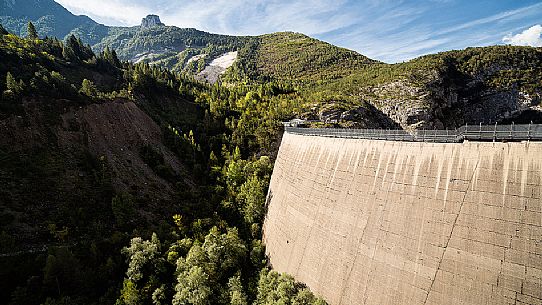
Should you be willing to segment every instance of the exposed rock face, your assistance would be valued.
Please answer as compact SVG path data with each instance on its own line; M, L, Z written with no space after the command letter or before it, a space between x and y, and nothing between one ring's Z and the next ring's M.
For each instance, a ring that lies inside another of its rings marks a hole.
M147 15L146 17L142 19L141 26L142 27L147 28L157 26L164 26L164 25L160 20L159 16L155 15Z
M229 67L233 64L237 57L238 52L236 51L234 52L230 52L226 53L219 57L213 60L210 64L206 66L204 70L199 73L197 78L204 79L208 81L209 83L213 84L217 82L222 74L224 74Z
M517 88L498 89L488 86L489 78L487 76L508 67L492 67L489 71L479 74L458 76L449 71L443 71L431 73L424 82L415 84L408 80L399 80L370 88L361 94L362 98L372 103L386 115L406 129L426 128L431 129L441 129L458 127L465 124L490 124L519 116L525 111L538 111L537 107L541 101L542 92L529 95Z
M106 214L103 209L111 209L111 194L130 193L137 200L144 200L145 205L136 210L147 219L158 220L174 212L177 207L170 202L176 202L176 185L157 173L142 157L142 147L151 146L164 160L164 165L183 180L177 180L190 189L194 185L189 173L172 151L162 143L163 136L160 126L154 121L133 102L121 99L84 105L68 100L24 100L20 115L0 118L0 157L2 164L0 168L0 211L18 214L23 211L26 216L18 226L2 227L19 240L17 244L26 249L49 242L49 237L45 236L42 229L63 213L70 213L61 209L67 206L85 209L93 217ZM104 216L103 225L113 229L111 219ZM10 166L22 167L17 173Z
M337 124L342 127L349 128L355 128L376 129L380 128L387 129L396 129L400 128L400 125L381 112L371 104L367 104L351 109L346 109L332 102L331 102L318 110L317 117L310 112L302 115L303 118L309 120L318 120L321 122L331 124ZM313 111L317 109L314 107Z
M31 121L23 117L12 117L0 121L0 132L3 136L0 140L0 148L9 151L27 152L38 147L41 151L49 149L72 155L74 152L87 151L96 157L104 157L107 161L113 174L112 182L114 187L119 191L126 191L135 185L139 186L138 192L143 196L150 193L153 198L166 199L171 197L173 192L169 183L159 176L141 159L140 150L144 145L150 145L163 155L166 164L172 168L175 173L182 174L186 172L180 162L170 150L161 143L162 135L160 128L150 117L132 102L120 99L106 103L92 104L82 107L66 107L66 111L60 117L58 126L49 126L50 122L46 121L46 115L53 116L37 108L38 104L34 101L26 106L28 115L32 117ZM55 106L63 101L52 101ZM192 183L186 180L186 184Z
M285 133L275 165L268 193L268 210L263 228L266 251L275 270L291 274L332 305L357 304L515 304L517 299L526 304L542 304L542 265L540 241L542 234L541 194L542 188L542 143L489 143L471 142L458 144L418 143L304 136Z
M429 106L431 102L428 92L418 87L412 85L404 81L396 81L391 83L385 84L371 89L371 93L365 96L371 102L392 120L396 122L406 129L415 128L424 128L433 125L441 125L433 119Z
M490 124L510 118L516 117L525 111L534 109L541 101L540 97L542 92L538 91L532 96L528 95L515 85L505 88L496 88L490 85L492 75L512 69L512 67L498 65L494 65L476 74L463 74L459 78L449 71L445 71L436 75L435 79L427 87L432 102L428 108L435 120L445 126L456 126L466 124Z
M142 159L140 155L141 146L150 145L163 155L166 163L178 174L185 170L173 153L161 143L162 135L160 128L151 118L131 101L118 100L118 101L100 104L92 104L80 109L74 109L62 115L62 126L56 134L61 147L80 146L86 146L93 155L104 157L107 161L113 173L113 185L116 189L126 191L137 187L141 196L150 193L159 199L165 199L172 196L173 191L170 184L158 176L153 171Z

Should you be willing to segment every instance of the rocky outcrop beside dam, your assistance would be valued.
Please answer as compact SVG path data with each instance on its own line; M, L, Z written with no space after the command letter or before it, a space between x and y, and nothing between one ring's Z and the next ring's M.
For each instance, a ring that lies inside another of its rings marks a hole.
M275 165L268 196L268 211L264 226L264 239L270 262L275 270L291 274L333 305L342 304L542 304L542 143L532 142L496 143L491 142L439 143L422 143L330 138L285 133Z

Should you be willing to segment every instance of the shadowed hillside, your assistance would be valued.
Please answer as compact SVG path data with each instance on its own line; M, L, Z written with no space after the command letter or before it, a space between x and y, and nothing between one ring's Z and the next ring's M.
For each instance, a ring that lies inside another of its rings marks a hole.
M225 87L198 82L155 66L121 62L109 47L97 55L79 39L71 36L65 41L53 39L20 38L3 30L0 34L0 150L0 219L0 303L12 304L150 304L157 301L179 304L201 300L210 304L300 302L307 304L326 304L290 276L272 271L267 267L261 236L261 225L265 212L265 193L272 168L272 160L264 154L275 152L280 130L276 123L291 113L292 106L278 107L290 94L278 85Z

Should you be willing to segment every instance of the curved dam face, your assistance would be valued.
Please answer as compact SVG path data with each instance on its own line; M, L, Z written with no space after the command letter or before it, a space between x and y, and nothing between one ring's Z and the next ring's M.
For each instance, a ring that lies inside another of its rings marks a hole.
M264 241L273 269L291 274L333 305L342 304L542 304L542 143L492 143L468 142L457 144L421 143L329 138L285 133L275 165L268 196L268 211L264 225Z

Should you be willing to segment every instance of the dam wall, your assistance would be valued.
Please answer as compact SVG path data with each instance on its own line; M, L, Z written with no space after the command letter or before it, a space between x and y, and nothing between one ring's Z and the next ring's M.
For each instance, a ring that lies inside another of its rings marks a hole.
M267 201L268 209L263 229L267 255L274 270L291 274L333 305L346 304L542 304L542 142L494 142L437 143L403 142L309 136L285 132L282 141L271 180Z

